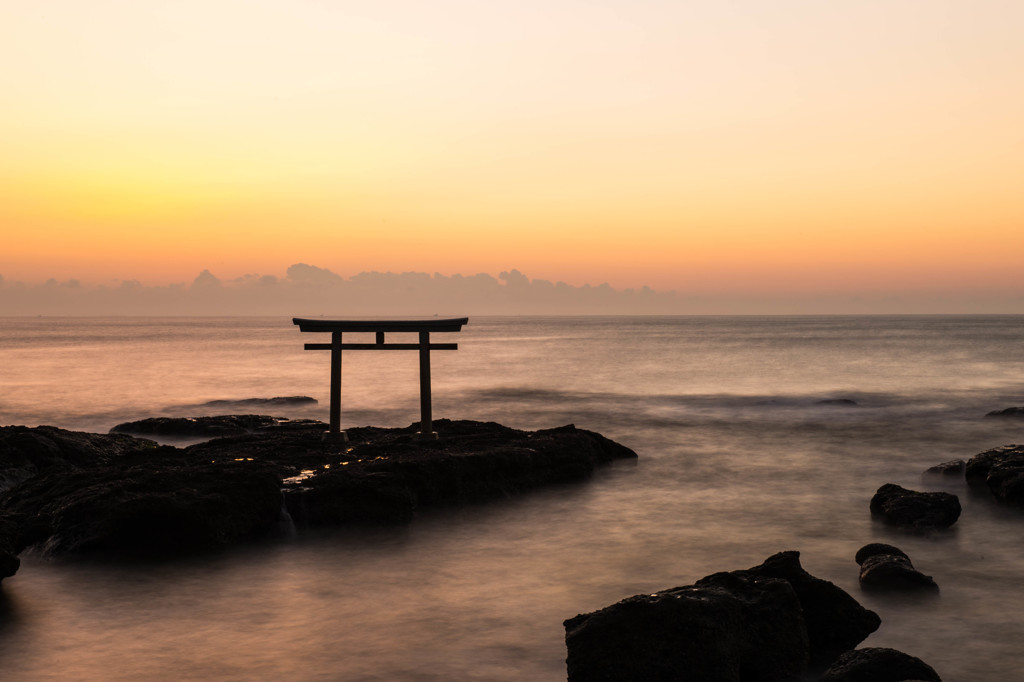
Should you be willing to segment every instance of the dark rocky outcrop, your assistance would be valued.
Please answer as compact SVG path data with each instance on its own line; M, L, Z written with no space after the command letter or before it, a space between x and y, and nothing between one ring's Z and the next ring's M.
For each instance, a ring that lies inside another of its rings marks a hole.
M920 492L907 489L895 484L888 483L881 486L871 500L870 509L873 514L896 526L917 530L940 528L946 528L954 524L960 516L961 506L958 497L950 493L940 492Z
M986 417L1007 418L1024 418L1024 406L1020 407L1011 407L1000 410L991 411L986 414Z
M1024 507L1024 445L1007 445L982 452L968 460L965 467L965 477L969 485L988 489L998 502L1013 506Z
M844 653L820 678L820 682L941 682L941 679L933 668L919 659L894 649L882 648L865 648Z
M844 406L851 407L859 405L855 400L844 398L833 398L831 399L826 399L818 400L817 404L827 405Z
M157 557L209 550L275 532L285 505L297 524L392 522L409 520L419 507L479 500L512 494L538 486L584 479L599 465L620 458L636 458L636 453L598 434L569 426L533 432L518 431L494 423L434 421L441 438L425 442L416 436L418 424L404 429L350 428L348 444L325 443L321 421L279 422L256 431L177 449L122 435L103 436L46 429L32 443L65 445L65 451L0 497L0 517L11 525L0 527L0 574L3 570L4 537L9 541L12 556L29 547L38 547L51 556L94 554ZM25 439L23 427L0 427L0 443L6 435L21 443Z
M880 625L878 617L836 586L810 575L800 567L798 552L783 552L748 570L712 574L691 585L645 595L637 595L600 610L565 620L568 676L569 681L698 680L705 682L780 682L803 679L809 666L823 668L842 651L858 644Z
M914 568L908 556L899 548L883 543L871 543L863 547L857 552L855 560L861 567L859 578L862 588L869 589L915 590L923 588L937 591L937 586L932 577L922 574Z

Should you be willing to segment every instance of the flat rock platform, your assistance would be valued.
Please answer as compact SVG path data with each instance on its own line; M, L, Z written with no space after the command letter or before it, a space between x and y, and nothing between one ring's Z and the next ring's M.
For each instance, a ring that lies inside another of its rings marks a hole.
M30 547L55 558L91 555L161 558L200 552L273 535L285 523L304 526L409 522L424 507L474 502L517 494L540 486L586 480L601 464L638 457L632 450L593 432L570 426L527 432L488 422L438 420L433 423L440 436L436 441L418 438L418 423L406 428L348 428L349 442L325 441L323 422L255 416L247 420L253 431L178 448L122 433L89 434L48 427L0 426L0 578L17 571L17 555ZM238 424L238 415L224 418Z

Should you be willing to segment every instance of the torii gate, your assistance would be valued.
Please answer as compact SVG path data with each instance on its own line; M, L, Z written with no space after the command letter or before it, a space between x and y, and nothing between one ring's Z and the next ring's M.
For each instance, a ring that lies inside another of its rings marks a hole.
M429 332L459 332L469 318L420 320L359 321L355 320L330 320L293 318L293 323L299 326L300 332L331 333L331 343L304 343L304 350L331 350L330 429L327 435L335 440L347 440L347 436L340 428L341 370L341 351L346 350L419 350L421 420L420 425L420 438L431 439L438 437L432 426L430 375L430 350L457 350L458 346L454 343L430 343ZM376 334L376 343L342 343L343 332L371 332ZM385 332L418 333L418 343L385 343Z

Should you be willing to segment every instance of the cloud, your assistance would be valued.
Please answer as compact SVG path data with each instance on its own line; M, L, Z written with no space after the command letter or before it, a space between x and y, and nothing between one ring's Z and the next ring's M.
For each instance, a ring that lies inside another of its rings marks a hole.
M223 284L220 279L213 275L208 269L204 269L194 280L191 286L191 290L206 290L220 288L224 285Z
M680 312L680 299L672 292L659 293L650 289L618 291L607 285L578 287L528 277L516 269L503 272L496 278L486 272L468 276L418 272L361 272L347 279L325 268L298 262L287 269L285 277L251 274L225 281L207 269L199 273L189 285L145 286L135 280L125 280L114 286L85 286L75 279L62 282L52 279L38 286L0 280L0 315L225 315L350 316L508 314L627 314Z
M205 269L191 282L148 287L135 280L116 281L113 285L87 286L73 279L62 282L53 279L34 285L0 278L0 315L241 315L355 317L401 316L522 315L762 314L873 314L950 313L1019 314L1024 308L1024 291L1004 294L957 292L904 293L873 292L723 295L693 295L656 291L646 286L636 289L617 290L608 284L574 286L561 281L533 279L513 268L495 277L485 272L472 275L413 272L362 272L347 278L322 267L301 263L289 266L284 277L252 273L226 281Z
M287 278L292 282L296 284L310 286L327 286L339 284L343 281L342 277L326 269L302 263L298 263L291 266L287 269Z

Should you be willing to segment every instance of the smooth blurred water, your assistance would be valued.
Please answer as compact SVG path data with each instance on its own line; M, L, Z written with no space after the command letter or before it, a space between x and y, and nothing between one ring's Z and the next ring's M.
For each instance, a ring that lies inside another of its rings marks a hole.
M999 508L955 485L965 512L950 532L911 536L872 522L867 503L878 486L889 481L922 490L936 488L919 477L927 466L1024 439L1024 422L984 418L985 412L1024 403L1024 317L475 318L458 335L436 334L436 341L458 341L460 351L433 353L434 417L485 419L529 429L574 423L620 441L640 453L638 463L611 466L591 481L470 507L424 513L405 529L312 531L207 558L157 566L66 565L25 555L21 571L0 588L0 670L11 680L556 680L565 678L562 620L632 595L687 584L715 571L750 567L776 551L797 549L807 570L840 585L882 616L883 627L863 644L894 647L925 659L947 680L1019 681L1019 650L1024 638L1024 513ZM280 416L327 418L328 353L301 350L311 338L283 319L8 318L0 321L0 424L42 424L104 432L116 423L148 416L202 414L195 404L214 400L311 394L321 405L272 411ZM343 424L404 426L418 420L417 354L353 352L344 357ZM941 585L940 596L914 598L860 593L853 554L873 540L896 544ZM820 401L855 400L855 406Z

